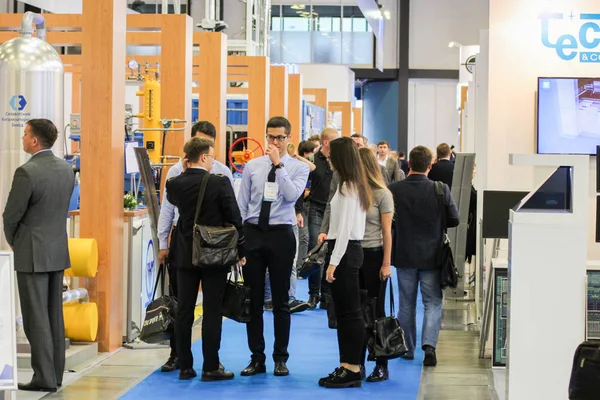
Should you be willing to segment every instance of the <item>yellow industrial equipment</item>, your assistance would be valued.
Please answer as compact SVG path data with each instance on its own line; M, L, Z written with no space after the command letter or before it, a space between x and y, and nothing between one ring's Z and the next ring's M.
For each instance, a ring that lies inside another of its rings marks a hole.
M136 92L137 96L143 97L143 111L135 116L141 119L141 129L144 133L144 147L146 147L151 163L158 164L163 161L161 158L163 145L161 136L163 125L161 122L161 90L159 64L157 62L155 68L151 68L149 63L146 61L144 75L141 75L140 67L135 60L130 60L129 67L132 71L132 79L144 81L143 90ZM138 68L138 75L133 77L133 70Z
M69 277L81 277L92 278L96 276L98 265L98 247L95 239L75 238L68 238L68 244L71 268L67 269L64 274Z

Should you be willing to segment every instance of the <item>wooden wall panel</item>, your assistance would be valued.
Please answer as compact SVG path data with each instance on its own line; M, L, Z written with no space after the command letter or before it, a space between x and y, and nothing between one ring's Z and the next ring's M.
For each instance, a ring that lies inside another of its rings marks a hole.
M81 216L80 237L97 239L99 251L99 266L96 278L87 280L87 288L93 301L98 302L99 320L98 342L101 353L121 348L124 317L122 303L123 234L124 152L123 127L124 116L125 78L123 71L125 60L126 8L122 0L83 0L83 12L82 25L86 26L83 32L82 75L81 107L82 115L82 154L81 167L85 172L81 182Z
M342 136L347 137L351 136L353 127L352 104L351 102L329 102L328 105L329 112L342 112Z
M279 116L288 117L288 89L289 91L288 72L286 66L270 66L270 86L269 115L270 117Z
M288 118L292 126L291 141L297 146L302 139L301 135L302 117L303 119L302 110L302 74L289 74L288 80L289 84L288 93Z
M316 105L325 109L325 115L327 116L328 111L328 107L329 101L328 103L327 88L306 88L302 90L304 95L314 96L315 100L312 103Z
M362 130L363 132L362 125L363 121L362 118L362 108L354 108L352 109L353 113L353 127L354 132L355 132L362 135Z
M215 154L218 161L225 163L227 155L226 140L226 113L227 91L227 35L220 32L194 32L194 45L199 45L200 56L195 57L194 65L197 65L198 73L198 86L195 91L199 97L199 120L207 120L215 125L217 133L215 144Z

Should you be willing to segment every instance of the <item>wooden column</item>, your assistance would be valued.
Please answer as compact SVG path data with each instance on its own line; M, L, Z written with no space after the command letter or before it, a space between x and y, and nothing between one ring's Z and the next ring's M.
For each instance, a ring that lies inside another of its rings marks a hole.
M362 108L353 108L353 114L354 132L355 132L362 135Z
M352 102L328 102L328 108L330 112L342 112L342 136L347 137L351 136L352 132L352 125L353 121L352 112Z
M252 56L246 57L249 70L248 118L248 137L255 139L264 146L266 143L266 124L268 120L269 112L269 99L270 65L269 58L264 56Z
M227 155L226 140L227 131L226 126L227 80L227 37L224 33L206 32L194 32L194 44L198 44L200 49L200 56L194 57L199 70L197 77L198 81L198 87L196 91L199 95L199 120L207 120L215 125L217 134L215 144L215 154L218 161L225 163Z
M81 93L82 135L82 155L81 206L80 237L97 239L99 252L99 265L97 277L89 280L86 285L92 300L98 303L99 319L98 343L100 352L112 351L122 346L123 318L122 311L123 226L124 166L124 140L123 136L125 83L124 69L126 46L126 4L121 0L83 0L83 12L82 77L83 83Z
M279 116L288 117L288 105L289 99L288 95L289 87L287 66L270 66L270 88L269 115L270 117Z
M306 88L302 90L304 95L314 96L314 101L310 101L315 105L324 109L326 118L328 113L328 105L329 105L328 101L327 88Z
M181 119L187 121L188 127L187 131L168 132L165 144L165 155L181 156L183 152L184 143L189 139L191 130L192 87L193 21L190 16L183 14L169 14L163 16L162 26L161 67L161 117L169 119ZM172 128L184 127L184 124L173 124Z
M302 134L301 130L302 124L302 74L289 74L288 80L289 84L288 91L288 119L290 122L292 127L291 136L291 142L297 146L302 139Z

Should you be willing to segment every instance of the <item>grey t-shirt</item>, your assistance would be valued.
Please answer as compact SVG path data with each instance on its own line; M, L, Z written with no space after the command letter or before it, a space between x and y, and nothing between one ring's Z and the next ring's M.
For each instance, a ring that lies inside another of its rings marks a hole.
M374 200L373 204L367 213L366 220L365 234L362 243L362 248L374 248L383 246L383 240L381 218L381 213L393 213L394 211L393 197L391 193L388 189L377 189L373 191Z

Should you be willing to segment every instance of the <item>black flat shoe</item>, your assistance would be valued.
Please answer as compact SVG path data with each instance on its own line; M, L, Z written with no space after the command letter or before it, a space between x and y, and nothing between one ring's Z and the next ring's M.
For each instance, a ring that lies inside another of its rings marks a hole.
M285 376L289 375L289 371L287 367L285 362L281 361L279 361L275 363L274 375L277 376Z
M330 378L325 380L324 384L325 388L358 388L362 386L362 381L360 372L353 372L343 367L341 367L339 371Z
M257 362L251 361L250 363L241 373L242 376L253 376L257 374L264 373L266 373L266 367L264 363L265 362Z
M36 385L30 382L30 383L21 384L20 382L18 385L18 390L26 391L47 392L56 392L58 388L47 388Z
M161 367L161 372L172 372L178 369L179 369L179 365L178 358L175 356L170 356L166 363Z
M219 370L208 372L204 372L203 370L202 374L201 381L217 381L230 380L234 378L234 374L233 372L225 371L221 369L217 369Z
M374 370L369 376L366 380L368 381L366 382L381 382L387 380L388 380L389 377L388 368L384 366L378 365L377 365Z
M192 368L193 369L181 370L180 371L179 376L179 380L189 380L195 378L197 375L196 371Z
M336 368L335 370L326 377L320 378L318 382L319 386L325 386L325 382L329 380L337 373L342 369L340 368Z

